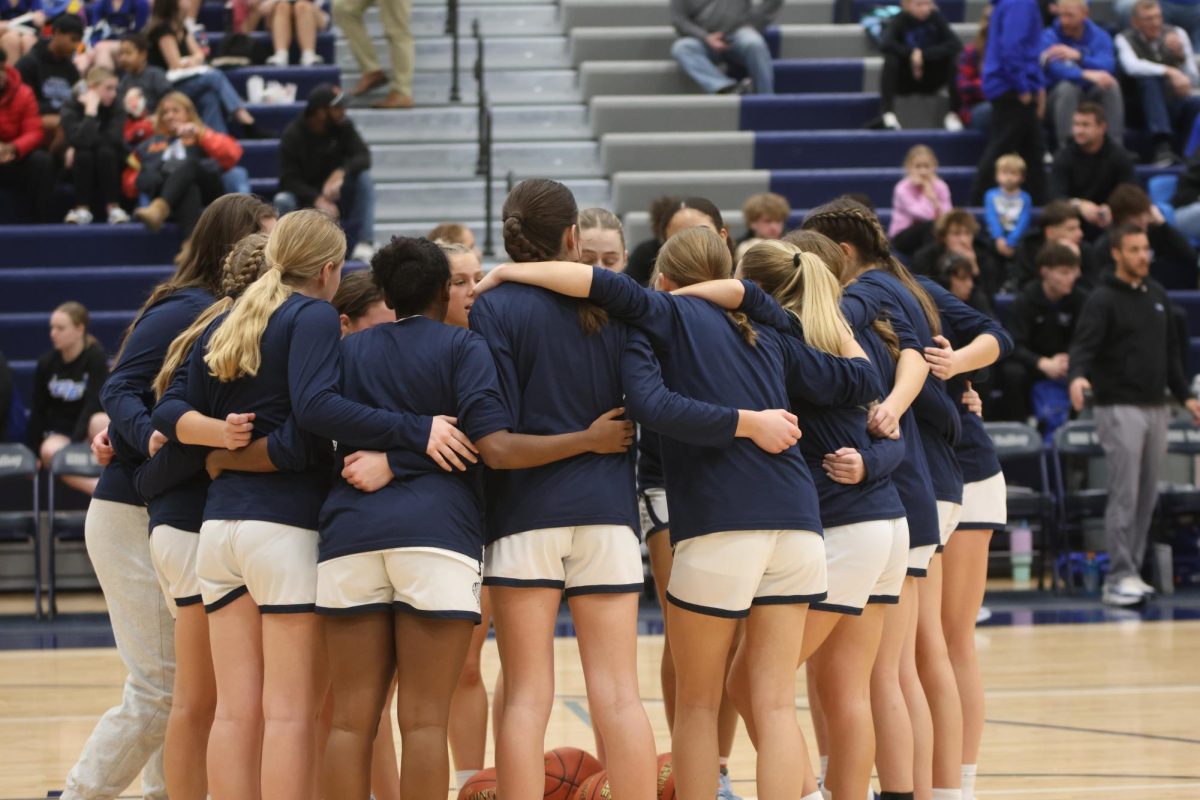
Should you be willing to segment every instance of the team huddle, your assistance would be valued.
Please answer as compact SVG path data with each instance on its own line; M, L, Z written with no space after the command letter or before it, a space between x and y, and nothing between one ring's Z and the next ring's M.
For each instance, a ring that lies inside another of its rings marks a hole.
M625 800L657 798L655 739L637 685L637 618L644 534L666 621L663 679L676 793L686 800L730 792L726 764L739 716L756 747L759 798L864 798L875 770L884 798L972 798L984 707L972 633L983 594L990 533L1005 524L1005 484L969 380L1013 347L998 324L897 262L873 212L845 198L813 210L800 231L750 247L734 268L729 235L712 204L689 198L671 215L650 288L603 266L598 247L580 241L594 227L624 243L615 216L578 207L566 186L530 179L515 186L503 207L505 247L512 261L483 274L469 247L397 237L342 286L345 238L335 222L312 209L282 216L248 195L224 196L204 213L173 277L155 289L130 329L101 398L112 422L95 447L108 463L89 509L87 538L150 536L149 556L174 626L175 674L166 732L124 743L151 798L369 798L396 769L389 716L392 699L402 740L398 785L403 798L445 798L453 750L459 786L482 766L488 699L461 688L493 623L502 669L495 705L496 793L511 800L543 796L543 742L554 699L553 634L563 594L575 623L595 738L612 796ZM795 671L806 664L822 764L810 764L795 710ZM72 775L83 769L118 729L106 715ZM97 569L109 600L124 588Z

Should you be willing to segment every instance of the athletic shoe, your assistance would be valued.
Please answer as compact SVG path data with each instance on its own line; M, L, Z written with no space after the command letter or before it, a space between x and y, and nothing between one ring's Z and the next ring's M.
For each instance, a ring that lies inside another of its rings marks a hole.
M727 772L721 772L719 778L719 785L717 795L717 800L743 800L739 796L735 794L732 788L731 782Z
M1144 595L1151 596L1155 594L1157 590L1151 585L1146 582L1139 576L1134 576L1132 579L1134 582L1141 590Z
M119 207L115 207L107 213L107 220L108 224L123 224L128 223L132 220L129 214Z
M1125 577L1114 583L1105 583L1102 594L1102 602L1108 605L1121 606L1131 606L1139 604L1145 600L1146 595L1132 577Z
M289 55L287 51L277 51L266 59L266 65L284 67L288 66L289 60Z
M324 63L324 59L318 53L307 51L301 54L300 64L303 66L309 66L320 65Z
M746 77L737 82L734 92L739 95L749 95L754 93L754 85L753 81L750 77Z
M1157 145L1151 162L1154 167L1168 167L1177 165L1182 163L1182 159L1175 153L1168 142L1163 141Z
M356 245L351 254L350 261L359 261L369 263L375 254L376 250L372 244L365 242L361 242Z
M943 122L945 131L958 132L963 130L963 125L961 120L957 114L952 111L946 114Z
M93 217L91 211L85 208L71 209L64 219L65 224L87 225L92 223Z
M892 130L901 130L902 127L896 115L892 112L885 112L882 116L882 122L885 129Z
M992 611L986 606L981 606L977 614L976 625L989 621L992 616Z

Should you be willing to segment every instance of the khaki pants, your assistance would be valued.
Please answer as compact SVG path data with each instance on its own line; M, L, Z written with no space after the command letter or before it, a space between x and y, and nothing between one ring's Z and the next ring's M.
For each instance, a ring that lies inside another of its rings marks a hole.
M392 67L391 90L407 97L411 97L414 65L414 42L410 27L411 9L411 0L379 0L382 23L387 40ZM377 0L333 0L333 18L346 37L353 53L363 72L368 73L382 70L363 20L366 12Z

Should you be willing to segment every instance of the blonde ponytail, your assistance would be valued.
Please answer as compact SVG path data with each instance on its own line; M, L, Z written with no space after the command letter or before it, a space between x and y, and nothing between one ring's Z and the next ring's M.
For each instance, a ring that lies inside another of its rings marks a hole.
M802 250L795 245L784 241L772 240L762 242L748 249L739 265L742 275L773 295L783 308L796 316L802 324L806 341L815 348L837 355L841 355L842 345L849 331L849 327L840 309L841 287L830 267L815 253Z
M276 224L262 249L260 267L265 267L265 272L246 288L244 292L234 303L231 311L211 337L205 359L211 375L224 383L246 376L255 376L261 366L261 340L271 316L296 289L317 278L328 263L340 269L344 262L346 243L344 233L328 216L312 208L287 214Z

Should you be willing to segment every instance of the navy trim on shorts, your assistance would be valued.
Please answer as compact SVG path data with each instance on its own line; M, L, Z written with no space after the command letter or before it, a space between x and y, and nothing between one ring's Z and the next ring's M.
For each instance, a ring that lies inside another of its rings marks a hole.
M564 593L567 598L584 595L599 594L613 594L641 592L645 587L644 581L641 583L633 584L611 585L597 585L579 586L567 588Z
M851 606L838 604L831 604L823 602L815 602L810 605L811 610L834 613L851 616L861 616L864 609Z
M730 619L742 619L748 617L750 613L750 609L746 609L742 611L736 611L705 606L686 602L675 597L667 590L666 595L667 600L671 603L682 609L699 614Z
M898 604L900 599L898 595L869 595L867 602L869 604L882 604L891 605Z
M498 577L483 577L482 586L496 586L504 588L549 588L561 590L565 588L565 581L550 579L521 579Z
M248 587L244 585L236 588L214 602L210 604L205 604L205 609L206 613L213 613L223 608L248 593Z
M458 610L447 610L443 611L419 609L407 603L400 601L393 601L391 605L393 610L424 618L450 620L463 620L470 621L476 624L480 624L482 620L481 614L477 612Z
M172 598L177 607L186 607L202 603L202 596L198 594L179 598Z
M994 522L960 522L956 527L955 532L964 531L981 531L992 532L1001 531L1006 528L1006 524Z
M920 578L927 577L927 568L910 567L907 567L906 576Z
M315 607L315 613L325 616L347 616L372 612L390 611L393 608L391 602L384 602L382 603L371 603L362 605L338 608L318 606Z
M669 520L660 520L654 512L653 505L645 493L640 493L638 499L651 523L651 527L649 531L644 534L647 539L653 534L669 529Z
M752 605L773 605L814 604L819 603L828 597L828 591L807 595L777 596L773 596L755 597L752 601Z
M260 614L290 614L311 613L315 611L315 603L308 603L306 604L295 604L263 605L259 606Z

